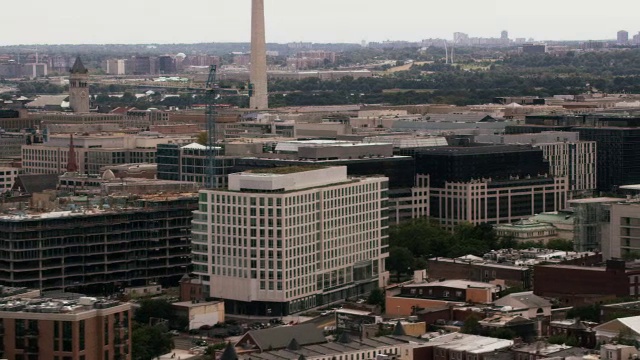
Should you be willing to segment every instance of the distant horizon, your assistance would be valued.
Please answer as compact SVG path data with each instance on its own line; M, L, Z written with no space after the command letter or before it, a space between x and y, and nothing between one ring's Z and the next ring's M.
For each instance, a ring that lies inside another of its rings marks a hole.
M163 46L168 45L187 45L210 44L237 44L250 45L249 41L211 41L207 42L160 42L138 43L48 43L34 43L12 44L1 44L0 48L7 47L20 47L29 46L33 47L42 46L148 46L159 45ZM306 43L322 45L361 45L362 42L327 42L305 41L275 42L267 41L267 45L284 45L298 43ZM549 42L564 43L592 41L603 42L615 42L616 38L602 39L590 39L575 39L567 40L557 39L533 40L537 43L545 43ZM423 40L434 39L439 39L434 37L418 40L390 39L379 41L371 41L366 43L382 43L386 41L397 42L403 42L418 43ZM478 45L469 45L466 47L482 47L482 43ZM512 42L511 45L520 45L512 41L516 39L511 38ZM470 38L490 38L488 37L474 37L470 36ZM453 41L452 39L448 39L440 38L440 39Z
M502 30L508 30L510 38L532 38L537 41L579 41L615 39L619 29L627 30L631 37L640 31L636 13L640 13L640 2L633 0L610 0L604 5L596 7L577 0L540 0L536 3L523 6L508 0L462 0L432 4L423 0L397 0L392 3L366 0L324 0L321 5L307 4L297 0L265 0L266 38L269 43L309 42L323 44L398 41L418 42L428 38L453 39L453 32L463 32L471 37L498 38ZM152 3L138 0L113 0L95 11L83 0L63 0L55 4L41 0L34 0L33 9L26 8L19 2L8 2L1 5L4 14L0 46L81 45L237 43L247 43L250 39L250 0L191 0L180 4L167 0L157 0Z

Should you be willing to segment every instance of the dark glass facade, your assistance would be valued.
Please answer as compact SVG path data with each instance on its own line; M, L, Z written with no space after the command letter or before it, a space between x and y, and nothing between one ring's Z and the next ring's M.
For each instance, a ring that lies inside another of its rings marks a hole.
M527 146L500 145L496 146L451 147L426 149L416 153L416 174L430 175L431 186L440 188L444 186L446 182L466 182L479 179L506 180L515 177L535 177L549 174L549 163L544 160L543 151Z
M621 128L610 127L606 128L575 128L574 130L579 132L581 140L592 141L597 141L597 182L598 190L605 192L616 191L618 186L636 184L640 184L640 128Z

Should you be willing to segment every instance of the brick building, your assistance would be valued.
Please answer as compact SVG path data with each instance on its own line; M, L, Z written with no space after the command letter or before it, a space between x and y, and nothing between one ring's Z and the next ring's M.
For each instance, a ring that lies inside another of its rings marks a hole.
M98 300L94 298L80 298L76 300L40 299L0 301L0 335L3 340L0 344L0 358L20 360L45 359L84 360L131 360L131 305L112 301Z
M622 260L608 260L605 267L586 267L571 265L539 265L534 267L534 293L539 296L559 299L562 305L571 306L578 306L584 304L596 303L611 299L622 297L638 296L640 283L640 267L629 266Z
M528 267L482 262L474 262L456 259L442 258L433 258L427 260L428 266L428 276L432 279L464 279L481 282L504 281L504 284L509 287L516 286L526 289L530 289L532 284L532 270Z

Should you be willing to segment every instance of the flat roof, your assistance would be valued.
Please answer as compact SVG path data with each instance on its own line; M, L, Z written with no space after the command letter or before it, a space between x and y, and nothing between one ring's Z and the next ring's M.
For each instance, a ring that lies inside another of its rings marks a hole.
M184 302L180 302L172 303L173 306L182 307L192 308L204 306L215 305L223 302L221 301L214 301L202 302L182 301Z
M266 168L254 169L245 171L245 173L256 174L260 174L283 175L310 171L317 170L326 169L326 166L316 165L299 165L297 166L286 166L282 167Z
M617 202L626 200L624 198L604 197L595 197L597 198L576 199L567 201L571 204L573 203L577 204L594 203ZM629 189L640 190L640 185L630 185L628 186L622 186L619 188L624 189Z
M448 280L437 282L424 283L416 284L411 284L402 286L408 288L431 287L446 287L462 289L466 289L470 287L475 288L496 288L496 286L492 284L472 281L463 280L459 280Z
M489 154L497 154L528 151L526 152L541 152L541 149L535 148L530 145L478 145L480 146L458 147L449 146L445 147L438 147L422 149L417 152L420 154L449 155L466 155Z

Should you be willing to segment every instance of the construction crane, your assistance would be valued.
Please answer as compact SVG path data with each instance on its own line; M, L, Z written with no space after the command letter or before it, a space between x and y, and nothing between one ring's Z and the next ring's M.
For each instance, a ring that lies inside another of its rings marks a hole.
M217 153L219 149L216 147L217 135L217 129L216 125L217 121L217 110L216 106L219 89L219 85L217 81L217 65L210 65L209 74L205 87L206 111L206 115L207 145L206 149L207 159L207 178L206 180L208 189L214 189L218 187L217 174Z

